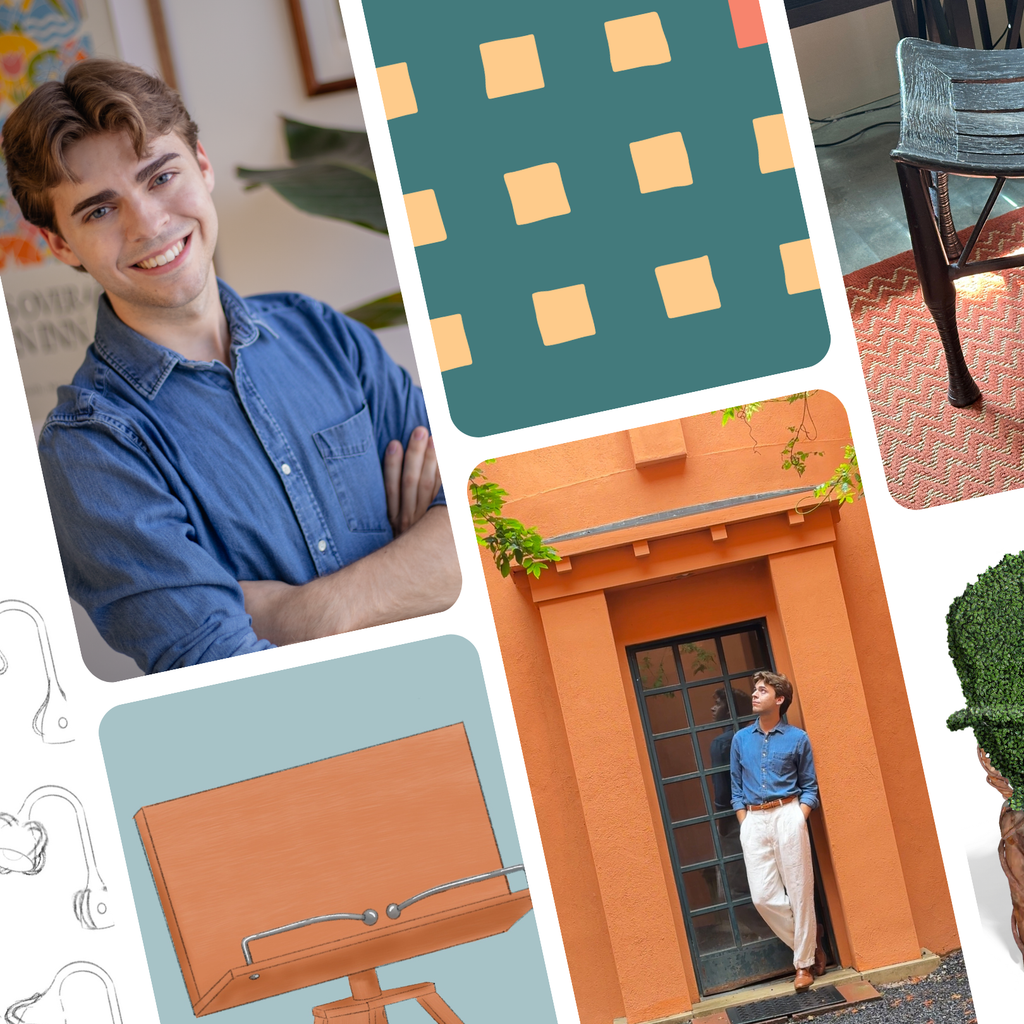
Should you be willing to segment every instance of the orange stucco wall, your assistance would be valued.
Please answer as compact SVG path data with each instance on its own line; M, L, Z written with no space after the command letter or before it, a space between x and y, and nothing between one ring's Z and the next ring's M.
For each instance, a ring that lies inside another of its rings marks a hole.
M865 968L912 958L924 947L943 953L958 942L865 504L844 507L840 516L824 508L803 519L785 513L799 500L786 498L558 544L568 563L535 582L503 580L485 556L483 562L583 1024L626 1017L630 1024L690 1008L698 993L625 651L628 644L764 617L778 668L793 678L799 691L793 719L809 729L815 749L824 806L811 819L840 956L844 964ZM800 478L780 468L779 452L801 411L799 405L767 405L748 426L713 414L681 420L683 443L672 432L623 432L498 460L484 470L512 496L505 511L551 537L628 518L798 486ZM829 475L850 439L845 414L834 397L820 392L810 400L817 437L797 447L826 452L806 474L809 481ZM634 922L638 895L655 907L642 930ZM637 467L652 449L668 458Z

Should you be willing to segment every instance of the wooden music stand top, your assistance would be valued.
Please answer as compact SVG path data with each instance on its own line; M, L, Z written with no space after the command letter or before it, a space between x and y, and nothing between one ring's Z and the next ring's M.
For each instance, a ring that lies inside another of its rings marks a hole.
M135 816L195 1015L203 1015L505 931L531 908L529 890L511 893L506 877L496 877L431 895L403 909L398 919L388 918L387 907L438 886L503 868L464 727L462 723L141 808ZM315 923L280 934L249 939L250 964L246 962L242 939L301 921L339 913L361 914L371 908L379 915L372 925L356 919Z

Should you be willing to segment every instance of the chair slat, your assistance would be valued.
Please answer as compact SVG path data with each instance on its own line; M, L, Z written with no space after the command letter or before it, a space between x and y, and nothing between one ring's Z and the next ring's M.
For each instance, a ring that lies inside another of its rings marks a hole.
M953 105L957 112L968 111L997 111L1001 112L1024 111L1024 80L998 82L971 81L967 82L952 82Z
M984 113L968 111L956 113L956 131L959 136L1019 136L1024 134L1024 112L998 113Z

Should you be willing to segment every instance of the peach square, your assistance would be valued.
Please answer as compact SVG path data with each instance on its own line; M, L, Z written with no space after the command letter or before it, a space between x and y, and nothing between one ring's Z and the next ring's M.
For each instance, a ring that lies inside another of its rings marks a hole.
M547 163L504 174L504 180L511 200L516 224L522 225L557 216L568 214L571 210L564 188L557 163Z
M472 358L461 314L455 314L430 320L438 359L441 371L472 365Z
M757 143L760 170L762 174L770 173L780 170L793 168L794 164L783 115L778 114L753 119L753 126Z
M480 44L480 50L485 76L485 89L489 99L544 88L544 81L535 39L532 35L503 39Z
M550 346L597 334L589 305L584 283L552 290L535 292L532 296L537 320L544 346Z
M645 193L692 184L692 176L684 142L680 131L630 143L630 149L641 193Z
M607 37L612 70L615 72L670 62L671 56L658 12L649 13L607 21L604 25Z
M435 192L431 189L404 195L407 214L409 220L414 246L426 245L445 240L447 236L436 198Z
M407 63L403 62L377 68L377 74L385 109L387 120L416 113L418 108L409 73Z
M656 267L655 272L668 318L674 318L720 308L721 302L713 277L709 257L702 257Z
M804 239L783 244L779 246L785 274L787 293L794 294L814 290L820 288L810 240Z

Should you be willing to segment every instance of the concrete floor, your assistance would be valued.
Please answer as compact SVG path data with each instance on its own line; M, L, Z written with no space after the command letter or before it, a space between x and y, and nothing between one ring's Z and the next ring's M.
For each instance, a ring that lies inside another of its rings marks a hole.
M898 96L881 99L856 110L884 107L895 101L896 105L869 113L862 113L831 124L813 126L818 158L843 273L846 274L911 248L895 166L888 155L898 142L899 125L878 126L850 141L820 149L821 144L845 139L869 125L899 120ZM958 228L970 227L980 214L991 188L992 180L950 176L950 193L954 220ZM991 214L993 218L1024 205L1024 179L1006 182Z

